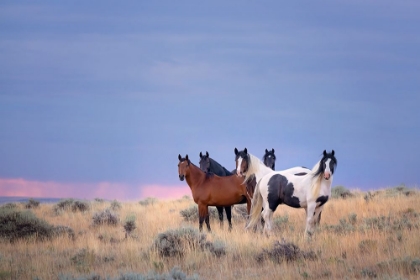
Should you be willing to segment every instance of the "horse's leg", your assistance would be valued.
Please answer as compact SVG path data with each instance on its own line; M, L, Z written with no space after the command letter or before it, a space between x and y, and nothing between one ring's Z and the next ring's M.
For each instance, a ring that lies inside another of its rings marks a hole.
M321 206L315 209L314 220L315 218L314 225L317 227L319 227L321 218L321 214L323 209L323 206Z
M198 208L199 212L199 227L200 233L202 230L203 223L205 220L207 227L207 228L210 232L209 218L208 211L208 207L207 205L199 204Z
M306 224L305 233L304 235L306 239L309 239L313 233L314 226L315 222L316 212L316 203L314 202L309 202L306 209Z
M225 208L224 206L226 214L229 226L229 231L233 230L232 229L231 216L231 206L226 206Z
M216 208L218 212L220 227L223 227L223 207L217 206L216 207Z
M270 209L269 209L268 205L266 206L262 212L262 217L264 220L265 221L264 228L263 232L268 236L270 235L272 227L272 223L273 211Z

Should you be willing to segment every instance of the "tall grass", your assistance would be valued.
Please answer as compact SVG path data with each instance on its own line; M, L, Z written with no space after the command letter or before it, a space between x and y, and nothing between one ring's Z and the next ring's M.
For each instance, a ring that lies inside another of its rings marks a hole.
M144 279L172 279L176 273L182 279L366 279L377 277L381 279L420 279L420 195L417 191L408 193L404 191L389 196L390 191L378 192L367 201L361 192L350 197L333 199L325 204L320 227L309 242L304 240L305 210L279 206L274 216L278 222L271 237L245 230L245 218L233 217L233 230L229 233L227 224L221 229L217 218L210 218L212 232L203 231L206 241L224 252L218 255L211 251L198 246L183 245L183 253L169 256L159 253L155 242L160 236L190 228L198 229L198 221L188 221L180 213L194 205L192 200L183 199L168 201L155 200L151 203L124 202L115 210L119 217L132 217L128 219L120 219L116 225L104 223L93 225L92 221L95 214L110 208L112 202L91 203L89 208L84 211L74 211L70 208L58 211L55 205L43 204L29 210L20 207L22 211L32 211L34 215L54 226L64 226L70 228L75 235L71 238L66 234L40 241L35 238L24 238L12 241L0 240L0 279L143 279L138 275L144 275ZM126 238L127 221L131 221L135 218L135 225L130 232L131 238Z

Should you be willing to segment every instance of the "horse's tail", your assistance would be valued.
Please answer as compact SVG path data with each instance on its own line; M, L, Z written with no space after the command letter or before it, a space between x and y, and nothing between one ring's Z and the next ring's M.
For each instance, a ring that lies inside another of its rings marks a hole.
M263 205L263 198L261 194L259 184L261 182L258 182L255 188L252 200L252 205L250 213L250 217L249 222L246 228L246 229L253 228L254 228L259 221L261 221L261 213Z

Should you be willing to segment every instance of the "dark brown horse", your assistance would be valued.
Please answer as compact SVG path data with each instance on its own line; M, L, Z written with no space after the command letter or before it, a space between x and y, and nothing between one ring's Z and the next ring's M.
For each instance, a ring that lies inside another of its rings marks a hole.
M191 190L194 201L198 205L199 221L199 230L202 230L203 223L205 220L208 231L211 231L209 220L208 206L220 206L224 207L247 202L247 213L249 214L251 205L251 199L248 193L242 177L236 175L221 177L203 172L200 168L196 166L188 159L188 155L183 159L180 154L178 157L179 161L178 167L179 177L180 181L186 180Z

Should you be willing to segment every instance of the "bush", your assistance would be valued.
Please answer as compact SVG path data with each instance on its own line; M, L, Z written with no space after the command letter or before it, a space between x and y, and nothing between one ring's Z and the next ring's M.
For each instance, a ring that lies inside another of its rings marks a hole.
M90 210L90 203L87 201L75 200L71 206L72 211L75 212L79 211L81 212L85 212L89 210Z
M121 203L116 200L113 200L111 203L110 208L115 211L120 210L122 207Z
M284 261L290 262L302 259L313 260L317 259L316 255L313 251L307 252L300 250L298 246L292 243L282 242L276 241L271 249L263 249L263 252L257 255L256 258L257 262L262 262L267 259L269 259L276 263L281 263Z
M14 210L15 209L2 208L0 211L0 238L10 241L14 241L18 239L29 237L36 237L36 239L40 240L52 237L54 232L54 227L43 220L36 217L32 212L28 210L24 211Z
M169 273L163 274L159 274L156 272L150 272L146 275L134 273L125 273L116 278L116 280L197 280L200 278L199 277L196 273L192 276L187 276L179 267L175 266L176 267L173 267Z
M90 203L87 201L78 200L70 199L66 199L58 202L53 208L54 213L59 214L63 211L67 211L70 210L74 212L81 211L79 212L84 212L90 210Z
M0 206L0 209L14 209L18 208L18 205L15 203L7 203L5 204Z
M331 198L335 199L339 198L343 198L344 199L349 197L353 197L353 194L348 189L343 186L337 186L331 189Z
M110 209L108 208L102 211L98 212L96 212L93 216L93 225L105 225L103 224L110 225L117 225L119 222L119 218L117 214Z
M124 226L124 229L126 233L126 237L131 234L134 229L136 229L136 226L135 221L136 217L133 215L131 215L126 218Z
M206 235L199 232L197 229L189 227L184 227L176 229L172 230L169 230L163 233L159 233L157 238L155 239L153 247L156 249L160 256L165 257L183 257L187 250L207 250L211 252L217 256L225 255L225 248L223 243L219 241L215 243L210 242L206 240Z
M53 231L54 235L59 236L66 234L70 239L75 240L75 233L73 229L67 226L60 225L53 227Z
M34 208L40 207L39 206L40 202L31 198L25 205L25 208L29 209Z
M139 204L143 206L153 205L154 204L158 201L157 198L149 197L143 200L139 201Z

